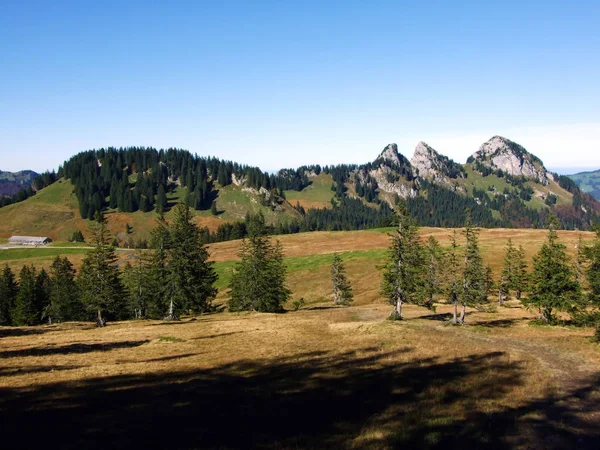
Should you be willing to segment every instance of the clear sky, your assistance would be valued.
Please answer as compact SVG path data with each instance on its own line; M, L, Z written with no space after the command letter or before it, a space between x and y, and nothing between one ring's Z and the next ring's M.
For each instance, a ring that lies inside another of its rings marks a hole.
M600 1L348 1L210 1L49 1L5 0L0 3L0 170L53 169L74 153L95 147L137 145L184 148L200 155L214 155L270 170L313 163L370 162L390 142L398 143L400 151L410 158L419 139L461 163L492 135L501 134L520 143L554 169L600 169Z

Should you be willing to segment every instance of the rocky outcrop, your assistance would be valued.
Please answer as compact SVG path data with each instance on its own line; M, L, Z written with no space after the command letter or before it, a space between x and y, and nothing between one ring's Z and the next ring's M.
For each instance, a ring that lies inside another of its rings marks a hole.
M495 136L486 142L469 158L469 162L478 163L493 170L499 169L508 174L515 176L523 176L537 180L544 185L549 185L549 175L540 159L528 152L520 145L506 138L499 136Z
M409 162L403 155L398 152L397 144L393 143L387 145L375 161L372 168L368 171L368 175L375 180L379 189L383 191L396 194L402 198L416 197L417 191L413 188L412 177L413 179L412 168Z
M416 147L413 156L410 161L415 176L428 179L436 183L455 190L464 191L463 187L452 181L452 179L462 178L466 176L464 169L461 165L457 163L445 156L440 154L434 149L421 140Z

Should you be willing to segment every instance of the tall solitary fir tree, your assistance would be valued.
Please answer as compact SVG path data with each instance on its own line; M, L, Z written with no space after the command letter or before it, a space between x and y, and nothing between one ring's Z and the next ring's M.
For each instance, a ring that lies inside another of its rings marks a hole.
M120 278L115 250L109 243L110 238L105 217L100 213L96 215L96 219L90 226L90 230L94 247L86 254L78 278L78 284L80 289L82 300L89 313L95 316L98 326L104 326L107 317L117 319L122 317L124 310L124 293Z
M169 229L169 246L167 250L168 260L168 277L167 281L169 288L169 311L167 316L169 320L178 319L184 312L201 313L210 311L212 307L212 301L218 292L214 285L217 279L217 275L213 267L213 263L208 261L209 255L207 248L202 242L200 229L193 221L193 217L189 206L184 203L179 203L174 209L173 223Z
M423 248L418 235L418 229L403 204L399 204L397 208L398 226L394 234L390 234L391 242L388 251L388 256L381 283L381 294L387 298L393 308L390 319L402 319L402 305L408 303L426 306L425 297L425 260Z
M547 240L534 258L534 264L529 294L523 301L526 306L538 309L541 320L549 324L556 320L555 312L559 311L566 312L576 312L582 305L581 285L577 282L575 272L571 265L571 261L565 251L567 247L558 241L558 236L556 230L558 226L558 220L552 215L549 221Z
M334 305L349 305L353 300L353 295L352 288L345 273L345 267L339 253L334 253L334 257L331 269L331 277L333 288L333 301Z
M426 293L426 301L430 308L432 308L434 303L434 296L442 292L442 281L441 276L442 266L442 262L444 254L442 249L439 243L433 236L429 236L425 245L426 271L425 287Z
M521 244L515 252L513 256L513 263L511 288L514 289L516 299L520 300L523 292L527 290L529 280L528 267L525 257L525 253Z
M283 252L279 242L273 245L267 233L264 217L262 213L251 218L248 223L248 238L243 240L239 254L240 260L236 265L229 285L230 291L229 307L232 311L283 312L283 304L288 301L291 293L285 284L287 272L283 259Z
M445 292L449 301L453 307L453 319L452 323L458 324L458 307L459 301L462 291L462 281L461 260L459 252L459 246L457 240L457 234L455 229L453 234L449 236L450 242L450 246L447 250L444 257L444 274L446 282L445 285Z
M498 300L499 306L503 306L505 300L510 299L510 289L514 287L516 254L517 251L514 246L511 239L509 237L505 250L504 262L500 280L498 284Z
M13 324L13 320L11 314L15 307L16 299L19 290L14 274L7 264L5 265L0 275L0 325L7 326Z
M487 299L489 288L489 280L488 271L484 265L482 256L480 252L478 240L478 230L472 226L470 211L466 219L464 234L466 240L465 247L463 273L463 281L462 290L460 298L461 308L460 323L465 324L466 306L471 307L478 308L487 303Z

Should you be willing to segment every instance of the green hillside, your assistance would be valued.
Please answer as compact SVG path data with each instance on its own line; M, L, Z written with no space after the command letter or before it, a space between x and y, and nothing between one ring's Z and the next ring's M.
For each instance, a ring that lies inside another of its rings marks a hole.
M47 236L56 241L69 241L74 231L80 230L87 236L88 221L80 218L78 201L73 191L75 187L67 180L61 179L55 183L41 190L34 196L24 201L0 208L0 237L5 239L13 235ZM214 230L222 223L244 219L247 212L254 214L262 212L269 223L276 224L281 221L285 222L298 217L298 212L287 203L283 203L274 210L262 204L261 199L255 192L235 185L230 185L218 190L216 201L218 213L215 217L210 210L195 211L197 224ZM155 211L126 213L108 209L106 215L112 235L124 242L128 240L148 239L150 232L155 225ZM167 195L168 205L172 206L185 197L186 188L177 188L173 193ZM134 229L130 235L125 232L127 223ZM170 211L165 216L170 218Z
M576 182L582 191L590 194L596 198L600 200L600 168L599 170L587 172L583 172L576 174L567 176Z
M331 200L334 195L331 189L333 182L333 177L329 174L322 173L317 176L310 178L310 184L301 191L288 190L284 191L286 198L290 204L295 205L297 201L304 209L312 208L324 208L331 207Z

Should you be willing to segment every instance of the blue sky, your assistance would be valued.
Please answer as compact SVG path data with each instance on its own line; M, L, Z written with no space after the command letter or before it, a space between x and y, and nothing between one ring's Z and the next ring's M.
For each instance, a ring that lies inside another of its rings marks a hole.
M270 170L312 163L368 162L389 142L395 142L409 159L419 139L461 162L494 133L516 140L545 161L550 168L600 168L600 32L600 1L407 2L236 2L18 1L6 0L0 4L0 170L52 169L77 151L105 146L144 145L158 147L181 147L202 155L214 155Z

